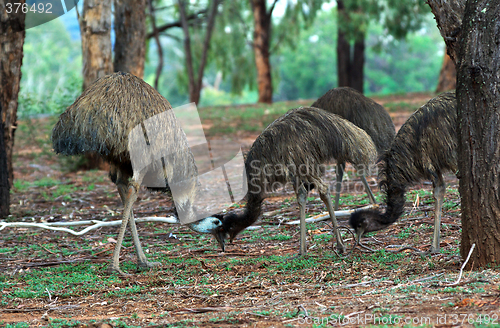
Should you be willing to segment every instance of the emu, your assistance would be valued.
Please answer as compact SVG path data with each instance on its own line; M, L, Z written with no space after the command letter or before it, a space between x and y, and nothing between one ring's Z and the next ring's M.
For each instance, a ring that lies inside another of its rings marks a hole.
M383 167L380 173L380 185L386 195L387 208L385 214L375 210L355 211L348 221L355 230L359 238L366 232L377 231L387 227L396 221L404 211L406 187L417 183L422 180L432 180L434 197L436 201L435 211L433 241L430 249L430 253L438 253L440 245L440 227L442 208L446 187L442 174L448 171L457 173L457 135L456 131L457 117L455 91L440 94L440 95L432 99L411 115L398 132L390 149L383 157Z
M317 188L321 199L327 207L337 238L337 246L340 251L345 251L337 224L328 185L321 179L324 173L325 165L335 159L341 162L349 162L355 165L367 165L373 161L376 156L375 146L366 132L339 116L320 109L308 107L292 109L269 125L254 142L245 160L246 182L249 188L246 195L247 203L243 212L239 214L229 213L223 217L221 226L216 228L217 234L215 235L224 251L224 241L228 236L232 242L237 234L255 222L261 213L261 206L268 193L291 182L295 191L300 211L300 255L304 255L306 251L305 209L308 191L312 188Z
M98 79L81 94L61 115L52 132L53 147L56 153L65 155L96 154L110 163L110 179L115 183L124 206L122 221L109 270L124 275L119 266L119 254L127 224L129 223L138 260L138 267L149 268L160 264L155 262L148 262L140 243L134 218L132 207L137 198L139 189L146 172L133 169L129 148L129 136L135 126L143 127L146 120L162 113L172 114L170 103L147 83L131 74L119 72ZM163 170L155 170L158 179L165 181L165 187L151 188L156 191L169 192L168 183L178 182L187 178L197 177L197 170L192 153L188 149L187 138L175 119L162 122L161 130L170 142L166 140L157 151L165 151L169 154L176 154L169 157L169 161L164 162ZM192 203L196 196L196 179L191 179L191 184L183 190L184 194L178 209L191 218L195 215ZM208 217L188 225L193 230L200 233L214 233L214 229L222 224L218 218Z
M338 87L330 90L312 104L311 106L325 110L331 113L336 114L353 123L358 127L364 130L372 139L375 145L379 158L385 151L389 149L396 133L394 125L390 116L384 107L369 98L364 96L361 92L349 87ZM337 162L336 173L337 177L335 207L337 211L339 207L340 194L343 175L345 168L345 162ZM361 172L361 178L371 203L375 204L376 200L366 180L364 172Z

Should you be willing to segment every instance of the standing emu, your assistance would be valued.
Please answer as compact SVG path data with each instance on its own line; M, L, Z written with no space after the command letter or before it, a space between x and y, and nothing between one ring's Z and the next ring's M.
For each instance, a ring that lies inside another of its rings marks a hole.
M326 164L333 160L352 163L356 165L367 165L373 161L376 155L375 147L370 137L361 129L339 116L316 108L301 108L293 109L269 125L254 142L246 158L245 167L248 186L246 206L242 214L230 213L224 216L216 237L224 251L224 241L228 236L232 241L237 234L255 222L260 215L262 202L268 193L285 186L290 183L295 191L300 210L300 255L304 255L306 251L306 244L305 209L308 191L312 188L317 188L320 197L327 207L337 238L337 246L340 251L344 250L330 196L328 183L323 182L322 177Z
M442 173L449 171L457 173L457 136L456 132L457 118L455 91L442 94L432 99L426 104L418 109L404 124L399 131L390 149L383 157L383 167L380 173L380 185L386 194L387 211L383 214L375 210L366 210L354 212L350 218L349 223L355 229L359 239L363 233L380 230L395 222L402 214L404 210L406 188L423 180L431 180L433 185L433 191L436 202L433 240L430 253L439 253L440 226L442 206L446 188Z
M396 133L394 124L384 107L372 100L353 88L347 87L342 87L331 89L310 106L319 108L338 115L351 122L366 132L372 139L375 145L379 158L385 151L389 149ZM338 210L340 197L341 185L345 168L345 162L337 162L337 167L336 171L337 177L335 206L335 210ZM361 172L361 178L371 202L376 203L374 196L366 180L364 172Z
M148 84L131 74L120 72L100 78L88 87L60 117L52 132L53 148L57 154L72 155L92 153L100 156L110 163L110 179L115 183L124 206L122 222L109 271L123 274L119 267L119 253L128 221L129 222L138 259L138 266L148 268L159 264L148 262L141 247L133 214L132 207L145 174L144 170L138 172L133 170L129 148L129 135L136 126L144 126L144 122L153 116L172 110L169 102ZM159 149L152 149L153 152L160 151L175 155L168 158L162 170L156 170L158 180L173 183L197 176L197 170L192 153L188 149L187 138L179 125L174 119L162 121L160 128L167 138ZM177 210L181 211L191 218L195 215L192 204L196 196L196 179L191 179L191 184L183 190L184 194ZM202 233L214 233L213 229L220 225L220 219L209 217L201 221L192 223L188 226L195 231ZM169 192L168 183L165 188L153 188L157 191Z

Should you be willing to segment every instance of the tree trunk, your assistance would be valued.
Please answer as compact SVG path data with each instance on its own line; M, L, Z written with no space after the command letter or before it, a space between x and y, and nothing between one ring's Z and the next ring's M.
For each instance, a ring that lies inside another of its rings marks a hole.
M365 42L364 38L355 41L354 46L354 54L352 62L350 66L350 72L349 76L350 80L349 86L363 93L364 89L363 87L364 81L364 74L365 52Z
M25 36L25 14L20 10L16 13L6 14L5 3L24 3L24 0L20 1L9 0L0 4L0 72L1 76L0 93L0 101L1 123L3 126L3 132L0 136L3 140L3 146L0 150L0 216L5 217L9 212L9 189L13 184L13 174L12 155L13 151L15 130L17 126L18 95L20 86L22 58L23 58L23 47ZM8 184L4 179L7 174Z
M349 75L351 62L350 64L350 46L349 42L345 39L345 34L339 27L338 31L337 46L337 62L338 84L339 87L345 87L350 86Z
M428 1L448 48L448 52L457 67L458 147L459 190L461 198L462 230L461 254L465 259L473 243L477 246L469 261L469 266L476 268L500 263L500 199L498 190L500 181L500 79L498 73L500 69L500 33L500 22L498 18L500 14L500 3L486 0L457 0L450 1L436 0Z
M192 56L190 35L188 21L190 17L186 14L185 1L179 0L179 10L181 18L181 23L184 33L184 42L186 66L188 72L189 86L189 92L190 102L199 103L202 87L203 77L210 44L210 41L215 23L215 18L217 14L219 0L211 0L210 5L209 14L208 14L206 31L203 46L197 77L195 77L194 72L193 58Z
M475 267L485 267L489 264L500 264L500 258L500 99L500 33L500 5L499 1L477 0L468 0L466 4L458 50L458 76L457 91L458 113L459 164L460 180L459 189L461 197L462 223L462 233L461 254L463 258L467 255L472 244L476 244L476 251L472 254L470 262Z
M266 0L251 0L254 22L253 45L256 66L257 72L258 92L259 95L258 102L263 103L272 103L272 98L273 92L271 71L270 58L270 47L271 25L271 20L272 12L267 13L266 4Z
M198 90L195 80L192 55L190 35L189 28L186 11L186 5L184 0L178 0L179 6L179 10L181 18L181 22L184 34L184 47L185 53L186 67L188 75L189 85L189 94L190 102L198 103L200 90Z
M338 85L340 87L349 86L363 93L364 76L365 46L364 33L359 33L361 36L355 41L351 52L351 46L349 41L347 40L345 31L342 29L341 24L339 24L337 42L337 63ZM337 0L337 9L339 21L350 19L347 15L343 1ZM352 59L351 57L351 53L353 53Z
M79 18L82 43L83 71L83 91L97 79L113 72L111 42L110 34L111 28L111 0L84 0L83 15Z
M439 93L455 89L456 87L456 71L455 64L449 55L445 51L444 58L442 68L441 68L437 86L436 93Z
M113 73L112 53L110 31L111 33L111 0L85 0L84 2L82 15L79 19L82 43L83 73L83 91L96 80L101 77ZM83 168L90 169L107 169L107 164L98 155L85 155L86 161Z
M431 8L431 10L434 15L441 34L447 46L447 51L449 55L456 64L457 60L456 57L458 42L457 42L462 26L462 19L466 0L428 0L427 3Z
M114 63L114 71L119 71L128 72L142 79L144 75L144 69L146 42L146 0L114 0L115 9L115 26L114 28L116 37L114 53L115 54Z

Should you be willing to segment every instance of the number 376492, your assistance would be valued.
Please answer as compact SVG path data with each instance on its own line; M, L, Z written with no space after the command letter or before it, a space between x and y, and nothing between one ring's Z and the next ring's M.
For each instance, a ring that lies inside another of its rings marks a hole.
M52 4L50 3L45 4L43 3L34 4L30 5L26 3L8 3L4 6L6 7L6 11L8 14L21 12L26 13L30 12L37 13L52 13Z

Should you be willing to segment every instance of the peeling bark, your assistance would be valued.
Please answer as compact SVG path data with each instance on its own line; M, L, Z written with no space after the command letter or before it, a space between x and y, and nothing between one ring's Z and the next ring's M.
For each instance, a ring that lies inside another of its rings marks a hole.
M459 125L458 131L459 145L459 159L461 207L462 211L462 233L461 256L466 257L472 244L476 244L476 251L472 254L470 262L475 267L484 267L490 264L500 264L500 74L500 20L500 5L499 1L469 0L465 7L461 36L458 48L457 75L457 94Z
M83 84L82 89L84 90L96 80L113 72L112 52L111 41L111 0L84 0L82 16L78 16L80 26L82 45L83 73ZM85 155L86 161L84 165L84 169L107 169L107 165L103 159L95 155Z
M272 103L272 99L273 91L271 70L270 57L271 18L273 11L267 12L266 4L266 0L251 0L254 24L253 43L254 54L257 72L258 92L259 96L258 101L260 103Z
M115 26L114 28L116 37L114 53L114 71L121 71L130 73L142 79L144 75L145 52L146 46L146 0L115 0L114 4L115 18Z
M83 91L97 79L113 72L111 42L110 34L111 30L111 0L85 0L84 3L82 16L79 19L82 42L83 74Z
M500 5L499 1L477 0L455 0L451 1L437 0L429 0L428 3L432 9L442 35L447 45L449 55L456 64L457 74L458 146L459 189L461 198L462 226L462 240L460 250L463 258L467 256L472 244L476 244L476 250L472 254L468 266L477 268L500 263L500 109L500 50L498 46L500 42Z
M1 80L0 89L0 106L1 120L0 124L3 125L3 133L0 134L0 138L3 138L0 148L0 217L6 217L9 213L9 191L13 184L13 174L12 157L14 142L14 137L17 124L18 94L19 94L21 74L21 68L23 56L23 47L25 36L25 15L21 10L16 13L6 14L5 3L24 3L25 1L15 1L11 0L0 3L0 75Z

